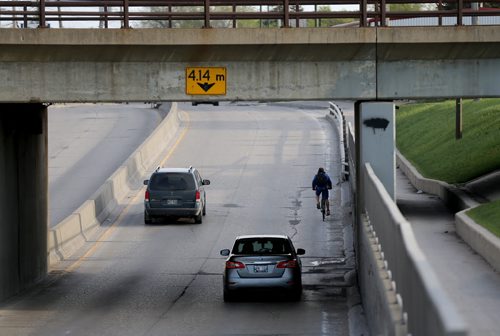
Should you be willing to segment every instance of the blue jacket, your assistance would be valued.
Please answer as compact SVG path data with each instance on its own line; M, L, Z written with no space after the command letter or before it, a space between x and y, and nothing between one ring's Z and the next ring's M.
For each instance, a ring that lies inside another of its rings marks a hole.
M318 179L318 175L315 175L312 182L312 188L317 190L330 189L332 188L332 182L329 176L325 173L319 173L322 174L326 177L326 183L319 183Z

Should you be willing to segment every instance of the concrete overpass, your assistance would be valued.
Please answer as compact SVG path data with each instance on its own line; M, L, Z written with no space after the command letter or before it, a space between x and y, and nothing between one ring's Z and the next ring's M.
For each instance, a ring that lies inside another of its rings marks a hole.
M0 82L0 102L50 102L183 101L200 99L185 94L185 68L189 66L218 66L227 68L227 94L209 99L229 100L364 99L362 100L452 97L491 97L499 95L500 49L500 26L462 26L456 27L339 28L238 29L102 29L5 29L0 36L0 72L4 80Z
M247 29L145 30L15 29L2 30L0 36L0 104L0 173L3 187L0 196L3 230L0 240L0 298L6 297L42 278L47 271L47 135L45 103L58 102L188 101L205 100L309 100L346 99L365 101L357 111L357 119L376 114L393 121L394 112L392 104L369 101L456 97L500 97L500 27L490 26L389 28L328 28ZM226 95L186 95L186 67L226 67ZM388 181L381 180L389 191L394 180L394 161L390 159L384 167L373 165L376 175L384 171ZM371 141L370 132L358 133L358 148ZM360 164L374 159L368 156L356 161ZM394 157L389 147L385 154ZM358 131L363 126L357 122Z

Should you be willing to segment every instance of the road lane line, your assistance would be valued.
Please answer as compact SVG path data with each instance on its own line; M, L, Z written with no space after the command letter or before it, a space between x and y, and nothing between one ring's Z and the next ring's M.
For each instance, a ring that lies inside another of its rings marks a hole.
M87 252L72 264L68 266L65 270L65 272L70 273L74 271L85 261L91 256L95 253L95 252L102 244L116 229L121 223L126 214L128 214L130 207L136 203L137 199L143 193L139 192L144 188L140 188L140 189L120 214L114 222L94 243ZM168 159L169 159L185 136L190 127L190 120L188 112L182 111L186 118L186 125L174 144L173 144L168 152L161 162L159 166L163 166Z

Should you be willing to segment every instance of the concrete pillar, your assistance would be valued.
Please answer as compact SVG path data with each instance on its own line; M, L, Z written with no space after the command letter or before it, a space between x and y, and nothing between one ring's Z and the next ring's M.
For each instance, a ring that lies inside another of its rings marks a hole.
M370 163L374 171L384 186L391 197L395 200L395 112L394 103L390 102L357 102L356 125L356 136L357 152L359 160L357 162L358 168L357 177L360 183L358 191L361 191L363 187L363 174L361 174L361 169L367 161ZM359 209L364 209L361 202Z
M41 104L0 104L0 260L0 300L7 298L42 279L47 274L47 211L48 171L47 148L47 108Z

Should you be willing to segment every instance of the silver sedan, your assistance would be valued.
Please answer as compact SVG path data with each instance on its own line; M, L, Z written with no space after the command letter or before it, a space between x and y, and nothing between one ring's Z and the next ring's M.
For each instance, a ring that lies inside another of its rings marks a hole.
M295 249L290 238L284 235L246 235L237 237L232 250L226 249L221 250L220 254L227 257L223 278L223 287L224 301L233 301L236 292L251 291L283 291L289 294L289 298L293 300L300 300L302 292L301 263L299 256L305 254L305 249Z

